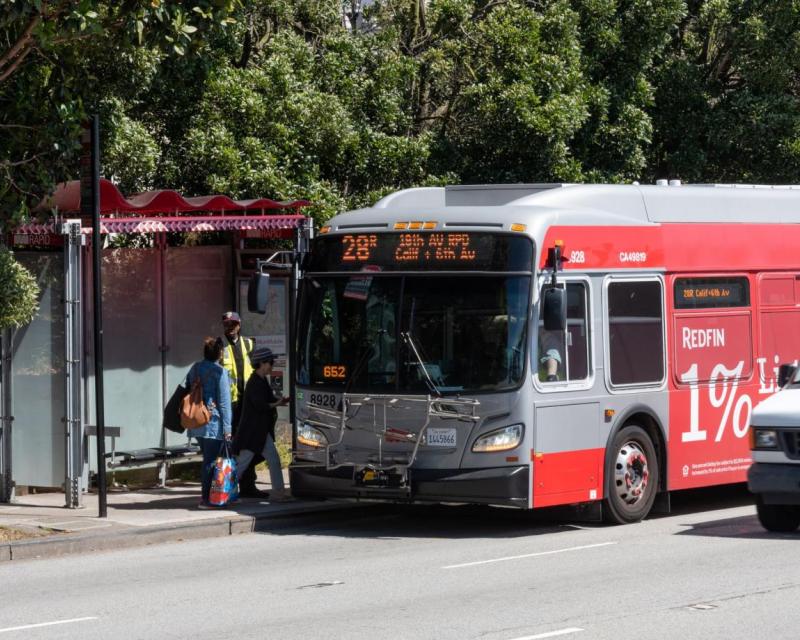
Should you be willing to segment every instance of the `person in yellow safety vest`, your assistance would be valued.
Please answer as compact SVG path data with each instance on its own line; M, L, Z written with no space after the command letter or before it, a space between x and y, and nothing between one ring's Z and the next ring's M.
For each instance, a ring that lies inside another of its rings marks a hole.
M252 339L240 336L241 328L241 318L236 311L227 311L222 317L224 337L221 341L223 347L222 366L229 374L231 389L232 421L233 435L236 435L240 419L245 385L253 371L250 359L250 355L254 347ZM244 497L262 497L262 493L256 488L256 476L255 467L259 460L250 464L239 479L240 489L240 495Z
M253 370L250 361L249 356L253 349L253 343L252 339L240 337L241 325L241 317L234 311L229 311L224 314L222 319L225 338L223 342L223 367L228 371L231 383L231 400L234 407L239 404L244 391L244 387ZM235 432L238 423L238 419L235 409L233 423Z

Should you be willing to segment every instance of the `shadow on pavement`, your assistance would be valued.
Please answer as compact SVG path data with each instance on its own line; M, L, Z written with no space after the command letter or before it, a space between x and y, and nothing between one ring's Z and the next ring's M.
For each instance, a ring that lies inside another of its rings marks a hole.
M690 528L675 535L683 536L694 536L743 539L788 540L797 541L800 536L799 532L791 533L775 533L767 531L761 526L756 515L747 515L738 517L691 524L686 526Z
M659 514L650 517L660 517L671 516L752 505L755 504L754 497L747 489L746 483L689 490L675 491L670 494L671 509L669 514Z
M554 516L555 509L551 509L529 512L518 510L469 505L415 505L393 504L365 504L361 507L343 511L333 511L307 522L290 522L276 530L272 522L257 523L255 530L274 535L302 535L376 539L429 538L460 539L475 538L511 538L545 534L576 529L574 523L582 518L578 509L559 509L560 516ZM587 526L597 526L596 522Z
M256 525L256 530L271 534L398 539L419 537L459 539L470 538L511 538L545 534L582 528L601 528L607 526L601 522L596 507L574 506L546 508L530 511L474 505L422 505L362 503L364 508L342 513L334 511L308 522L289 523L277 530L267 523L262 526ZM651 519L695 514L752 505L753 498L744 484L674 492L671 496L671 513L652 515ZM717 520L696 526L680 535L697 535L756 536L775 537L763 531L754 514L729 520L735 527L727 528L715 526L722 521Z

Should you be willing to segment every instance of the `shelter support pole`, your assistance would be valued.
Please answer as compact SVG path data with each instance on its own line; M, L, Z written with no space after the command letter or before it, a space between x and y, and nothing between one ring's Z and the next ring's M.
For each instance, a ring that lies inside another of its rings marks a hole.
M64 269L65 385L65 434L66 440L65 504L66 508L78 508L82 507L84 455L84 436L81 401L82 377L81 363L82 359L81 294L81 251L83 239L80 220L69 220L61 226L64 237Z
M11 502L14 498L14 486L12 478L12 427L13 419L12 386L12 341L13 335L11 329L0 331L0 502Z

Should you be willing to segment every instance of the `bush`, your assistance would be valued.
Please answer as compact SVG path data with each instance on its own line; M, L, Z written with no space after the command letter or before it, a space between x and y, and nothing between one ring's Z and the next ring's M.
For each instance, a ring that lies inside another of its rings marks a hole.
M0 329L4 329L22 326L31 322L38 310L38 298L39 288L33 275L23 266L15 260L11 251L6 248L0 248Z

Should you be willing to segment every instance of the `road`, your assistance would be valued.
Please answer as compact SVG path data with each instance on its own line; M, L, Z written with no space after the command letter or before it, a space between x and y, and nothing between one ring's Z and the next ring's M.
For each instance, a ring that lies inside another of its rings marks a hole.
M570 639L669 638L797 638L800 621L800 535L768 534L760 528L745 490L737 488L674 495L673 514L622 527L570 522L563 513L541 512L534 515L504 510L451 507L377 508L375 515L346 521L329 516L302 529L189 542L52 560L1 564L0 640L19 638L211 638L232 639L397 638L511 640L558 637Z

